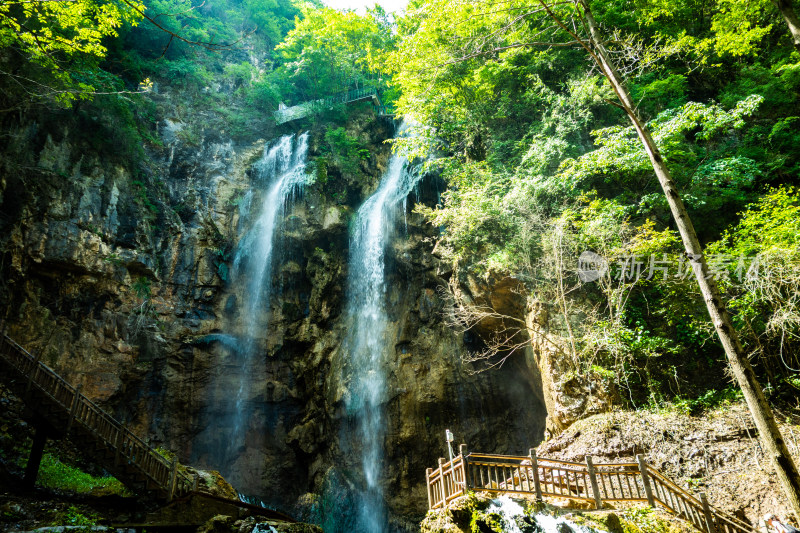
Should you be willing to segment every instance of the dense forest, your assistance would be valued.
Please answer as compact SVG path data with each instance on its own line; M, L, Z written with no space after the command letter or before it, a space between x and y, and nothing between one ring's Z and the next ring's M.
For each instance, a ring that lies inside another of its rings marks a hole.
M67 124L87 147L110 154L110 161L136 169L142 200L157 221L162 209L172 209L184 220L186 205L160 206L147 194L157 184L146 154L165 150L156 125L168 105L189 124L176 133L186 144L199 143L201 128L222 131L237 141L272 138L285 131L275 118L281 109L366 88L379 96L385 113L404 120L409 130L391 144L445 184L437 203L414 208L437 230L433 254L452 268L449 285L441 287L450 326L476 336L464 358L477 372L495 372L532 346L547 346L563 361L559 372L602 384L617 405L632 409L675 408L692 415L748 396L732 354L753 365L757 396L762 394L782 422L800 417L800 150L800 5L790 0L538 0L410 0L405 10L388 14L380 5L362 12L334 10L317 1L263 0L8 0L0 4L0 128L20 123ZM324 131L325 145L308 167L323 183L329 163L357 176L368 147L342 128L353 109L342 104L319 109L303 121ZM460 285L467 278L489 284L508 278L534 309L527 320L470 298ZM661 163L686 209L678 219L657 166ZM678 222L690 219L705 259L696 258ZM736 341L730 346L724 335L726 318L708 318L713 306L726 307ZM487 320L504 324L482 336L480 325ZM701 288L698 279L709 280L715 296Z

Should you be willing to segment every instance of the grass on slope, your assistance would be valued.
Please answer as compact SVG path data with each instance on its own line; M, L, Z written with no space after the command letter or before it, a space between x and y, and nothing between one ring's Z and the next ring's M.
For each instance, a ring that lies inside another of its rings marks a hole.
M97 477L87 473L74 466L64 463L51 454L47 453L42 457L37 483L41 486L52 489L61 490L66 490L78 493L113 494L125 496L129 494L127 489L116 478L109 476Z

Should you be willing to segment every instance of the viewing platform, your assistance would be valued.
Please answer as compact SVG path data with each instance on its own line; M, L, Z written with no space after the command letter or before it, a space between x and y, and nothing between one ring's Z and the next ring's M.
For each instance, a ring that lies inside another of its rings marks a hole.
M463 443L459 448L459 454L450 461L440 458L438 468L426 470L426 483L430 510L446 507L454 500L471 492L484 492L500 495L533 496L538 502L547 497L591 502L596 509L602 509L605 503L645 503L653 507L660 506L668 512L691 523L699 530L708 533L759 533L758 529L727 513L709 505L704 492L696 497L673 482L662 473L647 463L641 455L637 455L635 463L613 463L595 464L590 456L586 457L585 464L536 456L533 448L527 456L468 453Z

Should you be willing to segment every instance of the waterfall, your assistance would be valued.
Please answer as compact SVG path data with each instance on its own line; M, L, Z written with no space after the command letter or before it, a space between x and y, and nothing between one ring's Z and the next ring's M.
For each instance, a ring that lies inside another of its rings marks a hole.
M195 444L195 458L221 470L225 478L243 491L258 491L261 487L260 473L262 467L258 458L264 431L256 427L264 422L263 405L253 405L252 398L257 387L264 382L266 340L268 333L270 299L273 294L273 267L279 260L279 235L294 195L306 183L306 164L308 148L308 133L298 136L286 135L266 146L262 157L252 168L252 187L240 204L240 218L244 231L236 248L231 273L231 286L237 299L235 321L229 334L215 334L204 337L207 342L217 342L229 355L221 361L212 386L212 393L202 432Z
M350 374L351 389L346 401L347 413L356 419L354 431L345 438L354 444L353 449L361 449L365 489L359 496L357 530L362 533L380 533L385 531L387 520L380 480L382 468L385 425L382 404L385 400L385 376L383 365L390 343L386 336L388 320L386 308L385 250L392 238L400 215L405 215L405 200L419 178L419 172L402 156L394 154L376 192L366 200L357 213L350 241L350 249L347 310L349 331L344 343Z
M252 374L252 367L259 353L258 347L265 336L272 288L272 268L274 260L274 248L277 230L293 193L306 182L306 162L308 147L308 133L303 133L296 141L293 135L282 136L272 147L265 148L264 155L254 168L257 180L265 189L260 211L253 225L240 242L234 258L233 281L242 280L245 285L242 322L244 326L244 338L239 351L242 373L235 401L231 443L237 445L244 442L247 413L244 404L250 391L251 380L245 378Z

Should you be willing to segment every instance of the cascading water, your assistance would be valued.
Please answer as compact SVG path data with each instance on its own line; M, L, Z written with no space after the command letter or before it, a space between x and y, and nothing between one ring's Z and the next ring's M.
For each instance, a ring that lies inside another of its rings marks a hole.
M360 533L379 533L385 531L387 521L383 495L379 480L382 467L385 424L382 404L385 400L385 376L383 365L388 343L386 337L388 319L386 308L385 250L393 235L399 216L405 212L405 199L419 179L419 172L402 156L394 154L377 190L358 210L350 242L350 250L347 311L348 315L349 332L344 344L347 353L351 387L346 403L348 413L356 419L355 430L345 438L351 441L353 448L361 450L365 488L359 496L356 530Z
M308 134L304 133L295 141L294 135L286 135L265 151L264 155L255 168L257 179L267 186L258 217L250 230L241 241L235 255L233 267L233 280L245 280L247 289L244 293L243 309L244 337L239 351L243 376L248 376L268 319L269 303L272 290L271 282L272 278L273 253L276 231L292 195L307 179L305 169L308 146ZM244 428L247 412L243 405L248 395L251 380L241 378L237 392L233 417L232 443L244 442Z
M529 531L534 531L538 533L599 533L596 529L586 526L582 526L564 518L542 513L527 513L521 505L507 496L503 495L491 501L490 505L486 511L488 515L500 515L502 530L507 533L523 533Z
M237 247L231 273L231 284L239 298L235 336L221 334L209 335L208 340L218 342L232 356L224 360L216 379L203 433L198 439L197 452L199 460L220 469L228 480L243 491L258 491L261 485L259 460L261 431L257 426L264 423L260 405L253 405L252 398L256 384L262 382L264 372L263 355L269 320L270 299L273 293L272 273L276 258L277 237L293 196L306 182L306 164L308 148L308 133L298 137L288 135L267 146L262 157L253 167L254 187L245 197L240 207L241 219L247 229ZM243 457L248 452L254 457Z

